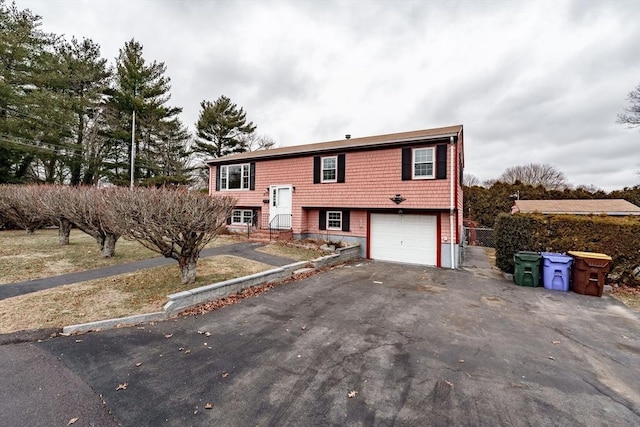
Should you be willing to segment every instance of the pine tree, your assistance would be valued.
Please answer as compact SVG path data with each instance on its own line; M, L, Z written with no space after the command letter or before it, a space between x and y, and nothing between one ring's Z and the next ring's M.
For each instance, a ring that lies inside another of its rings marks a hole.
M227 97L222 95L213 103L209 101L202 101L200 114L196 126L198 138L195 143L194 151L216 158L235 153L247 151L249 138L252 133L257 129L253 122L246 123L246 113Z
M136 160L135 167L135 180L148 180L162 175L162 168L155 163L165 146L162 136L168 125L181 112L181 108L170 107L166 105L170 98L170 79L165 76L166 66L161 62L146 63L143 54L143 46L132 38L120 51L116 63L116 71L110 101L108 105L111 112L111 145L110 149L112 166L110 178L112 182L122 184L128 182L130 174L128 163L131 155L131 131L134 111L136 120L135 133ZM186 141L173 141L184 145Z
M62 42L57 47L57 54L59 58L62 82L62 86L69 102L69 106L75 118L72 139L71 143L73 147L67 155L67 162L70 174L69 180L71 185L78 185L83 181L90 183L96 179L95 175L99 175L101 160L96 156L99 152L95 147L96 139L89 136L93 134L92 126L96 126L95 117L101 107L102 98L107 88L111 74L107 66L107 61L100 56L100 46L96 43L89 39L78 40L72 37L71 42Z
M14 3L7 5L4 0L0 0L0 182L18 182L37 177L34 168L34 163L42 153L52 152L51 147L38 147L40 138L44 135L42 112L52 104L45 86L48 55L55 37L40 30L41 18L27 9L19 10Z

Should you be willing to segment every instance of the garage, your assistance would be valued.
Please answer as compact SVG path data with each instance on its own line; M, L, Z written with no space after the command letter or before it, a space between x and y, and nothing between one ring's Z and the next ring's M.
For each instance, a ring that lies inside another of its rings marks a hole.
M370 228L369 255L371 259L433 266L437 265L437 217L433 215L391 214L377 214L370 214Z

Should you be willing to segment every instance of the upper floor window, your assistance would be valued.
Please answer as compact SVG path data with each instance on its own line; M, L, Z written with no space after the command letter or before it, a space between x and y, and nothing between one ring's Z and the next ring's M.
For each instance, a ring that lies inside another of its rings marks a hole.
M250 164L237 165L221 166L220 177L220 190L249 189L250 183Z
M322 157L322 182L337 182L337 159L336 155L331 157Z
M343 153L331 156L313 156L313 184L328 183L345 183L345 177L346 165L345 161L346 155Z
M428 148L421 148L413 150L413 179L425 179L434 178L434 150L433 146Z

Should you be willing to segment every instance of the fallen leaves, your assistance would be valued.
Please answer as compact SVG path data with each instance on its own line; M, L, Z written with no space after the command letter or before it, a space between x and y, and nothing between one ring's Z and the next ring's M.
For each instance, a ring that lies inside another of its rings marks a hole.
M206 403L204 406L204 408L209 410L213 408L213 407L212 403Z
M357 391L353 390L349 392L348 392L347 396L350 398L351 398L355 397L358 393Z
M167 339L172 337L174 335L172 334L165 334L164 337L167 338Z
M552 344L556 345L561 343L560 342L560 341L555 340L551 342L553 343Z
M547 357L551 360L555 360L554 361L556 360L555 357L551 356Z
M452 382L445 380L444 382L452 388L454 387L454 384Z
M75 418L70 419L67 425L68 426L76 423L79 419L78 417L73 417Z
M128 383L120 383L116 389L116 391L122 390L126 390L128 386Z
M142 364L143 363L139 362L135 364L136 367L140 367Z
M84 341L81 339L77 339L76 338L75 343L80 343Z
M221 378L227 378L229 375L229 373L225 371L226 372L223 372L221 376L223 377Z

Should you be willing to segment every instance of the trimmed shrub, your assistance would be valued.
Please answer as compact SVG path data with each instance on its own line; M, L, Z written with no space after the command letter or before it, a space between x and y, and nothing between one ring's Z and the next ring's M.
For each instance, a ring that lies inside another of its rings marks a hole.
M610 280L636 286L640 286L640 276L633 271L640 268L640 218L624 217L562 215L548 216L529 214L507 215L503 214L497 218L495 227L496 251L496 262L498 267L507 272L513 273L513 254L520 250L558 252L579 251L604 253L612 257L613 261L611 272L609 276Z

